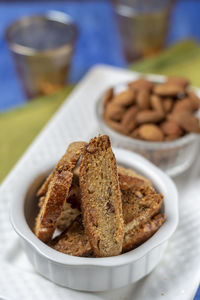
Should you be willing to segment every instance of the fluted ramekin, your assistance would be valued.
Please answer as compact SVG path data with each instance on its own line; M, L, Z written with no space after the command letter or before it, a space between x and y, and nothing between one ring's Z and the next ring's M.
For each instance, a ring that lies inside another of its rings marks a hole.
M11 222L15 230L21 239L22 245L30 261L38 272L50 280L57 284L77 290L90 291L104 291L121 287L137 281L151 272L160 260L163 254L169 239L176 229L178 222L178 199L177 190L172 180L158 168L139 155L129 151L115 148L114 150L116 157L118 163L135 170L139 172L150 179L157 191L164 195L164 200L162 210L166 216L166 221L162 226L150 239L134 250L118 256L103 258L88 258L71 256L59 252L51 248L39 240L32 231L34 219L37 213L37 205L35 197L35 193L45 175L41 176L44 171L36 173L27 172L27 181L20 183L19 192L11 206Z

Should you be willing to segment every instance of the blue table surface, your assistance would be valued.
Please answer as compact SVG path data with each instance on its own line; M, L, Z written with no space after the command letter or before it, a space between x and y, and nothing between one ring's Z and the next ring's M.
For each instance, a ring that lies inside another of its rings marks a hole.
M126 67L126 63L123 57L122 49L120 44L120 40L112 6L109 1L83 1L78 1L30 1L22 2L18 1L12 2L0 2L0 94L0 111L4 111L23 104L26 100L20 83L13 65L13 62L4 38L4 33L7 26L15 20L25 15L39 13L43 13L49 10L56 10L68 13L73 17L77 24L79 29L79 36L70 74L70 82L77 82L87 71L93 65L99 63L103 63L121 67ZM170 45L180 40L191 38L200 41L200 28L199 23L200 1L196 0L184 0L176 2L172 12L169 31L166 44ZM196 292L195 300L200 299L200 289Z

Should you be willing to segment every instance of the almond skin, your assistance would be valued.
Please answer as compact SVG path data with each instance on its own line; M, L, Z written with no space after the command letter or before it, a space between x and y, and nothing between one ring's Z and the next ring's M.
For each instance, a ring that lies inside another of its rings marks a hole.
M163 141L164 137L164 136L160 128L157 126L153 124L145 124L141 126L138 129L139 136L143 139L149 141Z
M160 96L176 96L180 93L183 93L184 91L184 89L179 85L171 83L162 83L164 84L159 84L155 86L153 90L155 94L159 95Z
M200 134L200 125L195 113L200 107L200 99L197 95L194 88L190 88L188 79L181 77L170 77L163 83L159 83L151 82L141 77L140 79L127 83L127 89L115 95L115 89L110 88L106 92L102 101L104 101L104 119L111 128L120 133L136 139L142 139L152 141L171 141L192 132ZM143 128L143 125L151 125L149 130L147 126L147 133L144 133L146 127ZM156 129L151 126L156 125ZM157 137L152 135L157 133Z
M114 130L122 134L127 135L128 133L127 129L122 126L121 123L117 122L114 121L108 118L104 117L104 119L108 126L112 128Z
M177 139L181 136L173 135L169 135L165 137L164 140L165 141L172 141Z
M134 106L128 109L127 110L124 114L121 121L122 126L129 132L133 131L136 127L136 120L135 118L138 111L138 107L136 106Z
M199 119L195 116L189 112L187 111L181 111L179 112L173 113L171 117L179 126L187 132L200 133Z
M136 102L138 106L139 109L149 109L150 107L150 95L148 91L149 90L145 90L145 89L143 90L139 90L137 95Z
M113 101L109 103L108 103L105 111L105 115L110 119L117 121L120 121L125 111L125 109L119 105L114 104Z
M196 94L194 92L190 91L188 91L188 95L190 100L191 100L193 108L194 111L198 110L200 106L200 101Z
M128 106L134 103L135 99L135 95L133 91L134 90L129 89L120 93L115 96L114 97L112 101L113 103L114 104L122 106Z
M155 84L149 81L144 79L145 78L140 78L140 79L130 82L128 85L131 89L137 92L140 90L144 90L144 89L148 91L151 91L154 85Z
M173 112L184 111L184 110L187 111L191 112L193 111L193 107L192 103L189 98L185 98L185 99L177 101L174 106L173 108Z
M162 100L162 102L165 113L167 113L171 112L171 111L173 107L173 103L174 105L173 101L174 102L172 98L166 98Z
M140 139L139 132L138 128L137 128L133 130L130 134L131 137L136 139Z
M182 131L178 124L174 121L165 121L167 122L163 122L160 126L161 129L165 135L173 136L177 136L177 137L181 136L182 132Z
M162 120L164 116L160 113L156 111L148 110L144 110L139 112L138 113L136 116L136 120L138 124L149 123L156 123Z
M154 110L162 114L164 114L164 110L162 102L162 100L159 96L155 95L152 95L150 99L151 103L151 105L153 109Z
M191 82L187 79L183 77L177 77L173 76L175 77L170 77L167 79L167 83L170 83L178 85L184 88L186 88L190 83Z

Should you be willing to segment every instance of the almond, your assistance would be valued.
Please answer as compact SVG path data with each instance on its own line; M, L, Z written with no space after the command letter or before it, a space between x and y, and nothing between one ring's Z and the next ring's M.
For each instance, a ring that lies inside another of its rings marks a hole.
M114 97L112 101L114 104L122 106L128 106L134 103L135 99L135 98L133 90L129 89L120 93L115 96Z
M175 135L169 135L165 137L164 140L165 141L172 141L177 139L181 136L177 135L179 136Z
M160 113L156 111L148 110L145 110L138 112L136 116L136 120L138 124L149 123L156 123L162 120L164 116Z
M188 91L188 95L190 100L191 100L192 104L192 106L195 111L199 109L200 105L200 100L194 92L190 91Z
M139 90L137 95L136 102L139 108L142 109L149 109L150 107L150 96L149 91L144 89L145 90Z
M191 82L187 79L183 77L177 77L173 76L175 77L170 77L167 79L167 83L170 83L178 85L184 88L186 88L190 83Z
M164 84L159 84L155 86L153 90L155 94L159 95L160 96L176 96L180 93L183 93L184 91L184 89L180 86L176 84L170 83L162 83Z
M103 100L104 110L104 119L111 128L121 133L137 139L142 139L152 141L171 141L190 132L200 133L200 128L199 121L193 113L200 108L200 100L194 91L188 87L189 82L186 78L180 77L171 77L167 79L165 83L158 84L147 80L143 78L128 83L127 89L115 95L114 94L114 89L110 88L105 92ZM150 127L146 127L142 125L150 125Z
M177 101L174 105L173 110L173 112L181 111L185 111L183 110L191 112L193 111L193 107L192 103L189 98L185 98L185 99Z
M166 120L168 121L172 121L173 119L173 115L174 114L170 113L166 115Z
M171 98L165 98L167 99L163 99L162 104L163 102L163 107L165 112L168 113L172 110L173 104L173 99Z
M109 88L105 93L103 97L103 107L105 108L110 101L112 100L113 94L113 88Z
M152 108L156 111L162 114L164 114L164 110L162 102L162 100L159 96L155 95L152 95L150 99Z
M130 134L130 136L136 139L140 139L138 128L134 129Z
M194 115L187 111L180 111L172 114L172 119L183 129L187 132L200 133L199 119L195 116Z
M174 121L166 121L164 122L160 125L160 127L161 129L165 135L167 135L171 136L171 135L179 137L180 135L181 137L182 131L178 124Z
M105 113L108 118L116 121L120 121L125 111L125 109L119 105L114 104L113 101L109 103L108 103L106 108Z
M112 128L114 130L122 134L127 135L128 133L126 129L121 125L121 123L113 121L105 117L104 119L108 126Z
M143 139L149 141L163 141L164 137L164 136L160 128L157 126L153 124L145 124L141 126L138 129L139 136Z
M154 83L149 81L142 78L141 77L140 79L133 81L128 84L131 89L137 92L140 90L144 90L144 89L148 91L151 91L154 85Z
M127 129L128 132L130 132L134 130L136 126L136 122L135 117L138 111L138 108L135 106L132 107L128 109L127 110L124 114L121 121L122 126Z

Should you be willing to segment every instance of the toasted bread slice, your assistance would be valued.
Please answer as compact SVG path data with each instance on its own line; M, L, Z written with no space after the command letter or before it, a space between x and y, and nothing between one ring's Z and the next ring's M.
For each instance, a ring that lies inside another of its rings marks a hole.
M133 230L138 226L148 221L152 217L160 212L162 204L163 196L164 195L156 193L154 189L146 185L133 187L128 190L122 191L122 199L123 215L125 227L124 232L131 230Z
M165 219L166 219L164 214L158 214L143 225L139 226L134 230L130 230L126 232L124 236L123 247L123 252L126 252L134 249L139 246L150 238L154 233L158 231L158 230L162 225L165 221Z
M35 229L35 233L38 238L47 243L51 238L55 230L57 221L61 214L63 210L64 205L68 196L69 192L72 182L73 174L73 170L81 154L81 152L85 143L80 142L70 144L65 154L57 165L55 169L52 173L51 179L48 185L46 193L43 199L42 198L43 205L41 204L40 211L36 219Z
M92 250L88 237L85 232L82 223L81 219L78 216L71 225L68 229L49 243L50 246L56 250L69 255L84 257L87 257L92 255Z
M40 188L37 193L37 197L40 197L45 195L48 189L49 184L53 177L56 171L63 170L67 170L71 171L74 169L79 158L82 150L84 146L87 143L83 142L74 142L70 144L66 152L62 157L57 164L55 168L49 175L43 184Z
M91 140L87 146L85 147L80 166L80 173L79 180L81 191L81 203L84 226L95 255L101 257L117 255L121 253L123 237L123 223L121 198L115 157L111 149L109 137L105 135L100 135L100 136Z
M138 187L142 185L152 186L151 182L146 178L132 170L133 169L128 169L119 165L118 164L117 170L118 168L118 173L120 185L120 188L123 192L123 190L127 190L133 187Z

